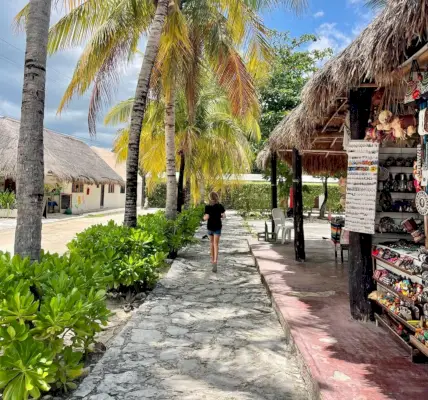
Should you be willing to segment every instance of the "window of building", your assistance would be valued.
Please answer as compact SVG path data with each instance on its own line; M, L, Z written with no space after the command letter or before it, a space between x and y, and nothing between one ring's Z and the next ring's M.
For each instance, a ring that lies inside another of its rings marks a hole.
M84 185L83 183L75 182L72 185L72 192L75 193L83 193L84 189Z
M122 185L120 188L120 192L121 194L125 193L125 186Z
M115 191L115 185L113 184L109 184L108 189L108 193L114 193Z

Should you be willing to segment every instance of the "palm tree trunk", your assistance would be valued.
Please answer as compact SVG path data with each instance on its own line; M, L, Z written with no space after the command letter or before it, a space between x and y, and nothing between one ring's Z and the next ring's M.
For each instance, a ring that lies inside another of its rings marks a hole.
M186 180L186 182L184 194L184 205L185 209L188 209L190 207L191 201L191 181L189 176Z
M140 137L145 111L149 87L150 79L155 61L158 53L161 35L167 14L169 0L158 0L155 16L151 26L143 61L138 80L131 116L127 163L127 171L126 194L124 225L133 227L137 225L137 197L138 181L139 151Z
M140 169L139 173L142 179L141 192L141 203L140 208L143 209L145 208L146 196L146 176L145 172L141 169Z
M51 7L51 0L32 0L29 4L29 11L26 29L26 47L21 111L21 120L18 145L17 164L17 207L18 211L15 238L15 253L25 257L29 257L33 261L39 260L41 248L42 218L44 195L44 162L43 129L45 97L47 46Z
M168 219L175 219L177 208L177 191L176 168L175 136L175 88L173 87L170 92L166 102L165 119L165 135L166 157L167 190L166 201L166 207L165 214Z
M199 202L200 204L204 204L205 200L205 191L206 193L205 186L205 182L203 178L204 177L201 177L200 181L199 185L200 184L199 190L200 194L200 198Z
M181 213L184 202L184 182L185 160L185 156L183 151L182 150L179 152L180 156L180 162L179 177L178 181L177 200L177 213Z

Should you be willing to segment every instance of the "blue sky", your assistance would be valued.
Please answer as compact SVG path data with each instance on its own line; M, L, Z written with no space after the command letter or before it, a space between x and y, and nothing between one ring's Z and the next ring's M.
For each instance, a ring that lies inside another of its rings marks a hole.
M374 16L372 11L364 7L364 0L309 0L309 7L303 14L297 16L288 10L278 9L264 12L262 16L265 23L269 28L281 31L289 31L292 37L296 37L306 33L313 33L318 37L318 41L310 45L310 49L323 49L329 47L338 52L349 44L362 29L371 21ZM88 97L78 98L72 101L67 110L60 116L56 116L56 109L64 91L67 86L82 48L78 48L63 52L50 58L48 64L45 127L77 137L92 145L110 148L115 134L115 128L105 128L101 122L98 126L97 135L94 140L89 137L87 126L87 115ZM13 18L28 0L0 0L0 70L0 115L5 115L19 119L22 84L25 38L23 33L17 34L12 27ZM122 73L122 78L116 93L116 101L131 97L135 90L137 74L142 60L137 58ZM53 10L52 22L57 21L61 14L61 10Z

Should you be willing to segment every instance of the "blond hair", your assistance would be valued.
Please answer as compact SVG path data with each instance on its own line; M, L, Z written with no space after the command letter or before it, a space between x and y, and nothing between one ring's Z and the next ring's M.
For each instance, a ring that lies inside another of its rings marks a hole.
M218 193L214 192L211 192L209 195L209 200L211 205L218 204L219 202L219 197Z

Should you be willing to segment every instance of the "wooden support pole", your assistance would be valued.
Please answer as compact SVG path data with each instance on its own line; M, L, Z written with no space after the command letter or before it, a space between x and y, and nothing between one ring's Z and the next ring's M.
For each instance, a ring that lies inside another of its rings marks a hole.
M272 209L276 208L278 207L277 188L277 153L272 151L271 156L271 201ZM275 230L275 224L273 218L272 219L272 232L276 231Z
M349 239L349 291L350 309L353 319L366 321L373 318L373 313L371 303L368 299L368 296L374 289L371 255L372 235L350 232ZM359 140L364 138L370 116L371 100L373 89L367 88L359 88L361 89L351 90L349 98L351 140Z
M293 196L294 206L293 210L294 218L294 229L295 235L294 239L295 259L300 262L305 260L304 226L303 225L303 206L302 183L302 166L301 155L297 149L293 148L292 158L293 180Z

